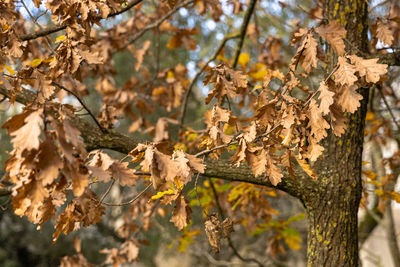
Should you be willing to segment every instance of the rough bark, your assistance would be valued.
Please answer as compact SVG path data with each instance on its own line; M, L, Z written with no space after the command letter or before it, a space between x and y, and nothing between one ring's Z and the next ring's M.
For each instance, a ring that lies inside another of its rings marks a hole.
M357 216L362 187L361 180L361 159L363 144L364 119L367 108L368 88L362 88L358 91L364 96L361 106L355 114L349 115L348 128L345 133L339 138L330 133L323 143L325 150L323 155L313 166L318 176L318 186L311 192L306 192L301 199L306 209L309 224L308 233L308 247L307 252L308 266L358 266L358 228ZM367 14L367 6L364 0L334 0L324 2L324 17L329 21L336 20L347 29L347 41L353 45L347 47L347 51L354 53L361 51L366 52L367 36L367 24L366 20ZM328 51L332 62L334 57L332 53Z

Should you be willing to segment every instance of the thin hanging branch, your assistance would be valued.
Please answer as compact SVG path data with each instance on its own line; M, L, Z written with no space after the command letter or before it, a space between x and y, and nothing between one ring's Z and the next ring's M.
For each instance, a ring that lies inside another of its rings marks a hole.
M227 238L229 246L232 250L233 252L241 261L246 262L253 262L257 264L261 267L264 267L264 265L260 262L257 260L253 258L246 258L241 255L236 248L233 243L229 235ZM222 219L223 220L225 216L224 215L223 210L219 202L219 198L213 182L211 178L208 178L213 194L219 214Z
M61 85L57 83L53 82L51 84L69 93L75 97L79 102L84 109L86 110L89 115L97 125L102 132L105 133L108 131L103 127L101 125L97 119L91 111L86 105L80 97L72 91Z
M148 186L132 199L131 200L127 202L117 203L110 203L104 202L101 204L108 206L124 206L129 205L133 203L141 197L152 185L152 183L151 182Z
M132 39L124 46L122 47L124 48L129 47L127 46L133 43L141 37L148 31L150 30L158 27L166 20L172 15L177 12L180 8L185 7L185 6L194 2L196 1L194 0L187 0L177 5L171 10L158 20L150 24L144 28L134 35Z
M235 33L235 34L228 35L224 37L217 49L212 57L210 57L208 61L202 66L196 74L189 86L184 97L181 110L181 114L179 122L179 129L182 129L186 112L188 100L192 90L194 87L198 79L210 63L216 59L225 46L226 42L232 39L237 38L241 35L239 33Z
M21 41L26 41L36 39L40 37L46 36L53 33L66 29L68 25L56 25L58 26L47 27L49 28L42 29L33 33L28 34L20 36L19 39L23 40ZM113 12L108 15L107 18L110 18L116 16L125 12L129 10L143 1L144 0L134 0L128 4L123 8L119 11Z
M396 126L398 131L400 131L400 126L396 119L396 118L391 108L384 95L382 91L382 87L380 85L376 85L376 87L389 113L393 122Z
M235 69L237 65L239 57L244 41L248 26L249 22L254 10L257 0L251 0L249 4L249 6L245 14L243 22L241 26L240 33L240 38L238 43L234 54L234 60L232 66L233 69Z

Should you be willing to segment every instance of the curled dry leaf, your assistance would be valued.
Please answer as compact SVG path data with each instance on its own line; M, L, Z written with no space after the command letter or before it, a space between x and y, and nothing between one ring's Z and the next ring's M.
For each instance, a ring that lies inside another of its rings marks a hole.
M334 100L333 98L335 94L335 93L329 90L328 85L323 81L322 80L318 89L319 93L320 93L318 99L319 97L320 102L319 107L320 112L324 115L330 114L328 113L330 112L329 107L333 104Z
M190 218L190 215L192 211L190 207L187 204L185 199L182 195L176 199L175 202L176 203L173 211L173 215L170 221L173 222L178 229L181 230L185 227L186 227L189 222Z
M125 185L131 186L135 185L138 178L135 174L135 170L128 168L128 162L120 162L111 158L111 157L102 151L96 151L91 153L93 157L87 166L94 176L100 181L107 182L112 178L119 181L122 186L127 186Z
M235 231L233 229L233 224L232 220L228 217L224 219L224 220L221 224L216 213L214 213L209 216L208 217L205 223L205 228L206 234L208 238L209 243L215 253L218 253L220 250L220 243L221 235L225 238L229 238L231 233L231 232Z
M333 48L335 51L337 55L343 55L345 52L345 48L344 39L346 36L346 30L340 25L338 21L334 20L327 25L323 25L318 27L315 29L316 31L322 38L326 39Z
M376 37L380 39L383 43L389 46L391 46L392 45L394 40L393 33L388 24L381 22L383 21L379 19L377 22L376 27Z
M220 223L216 214L215 213L211 215L210 215L206 221L205 224L205 228L206 234L208 238L209 243L215 253L218 253L220 250L220 244L221 234L220 227Z

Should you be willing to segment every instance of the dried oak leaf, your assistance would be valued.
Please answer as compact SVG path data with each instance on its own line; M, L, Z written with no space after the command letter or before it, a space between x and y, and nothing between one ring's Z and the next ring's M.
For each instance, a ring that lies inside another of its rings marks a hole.
M48 134L45 134L45 140L40 144L38 156L37 171L37 179L42 182L43 186L52 184L59 174L59 170L63 168L63 162L59 155L57 146L56 146L51 138Z
M387 73L387 69L388 65L384 64L379 64L378 62L379 58L368 59L364 59L355 55L353 55L349 56L349 57L356 70L359 74L361 77L365 77L367 83L375 83L379 82L381 76Z
M283 177L282 171L276 164L274 159L267 153L265 154L268 167L266 169L266 175L270 181L272 185L276 186L279 182L280 183Z
M171 217L170 222L173 222L178 229L181 230L185 227L186 227L189 222L190 218L190 215L192 211L190 207L187 204L185 199L182 195L175 200L175 205L172 218Z
M224 219L224 220L221 224L222 235L224 238L228 238L229 237L231 232L234 232L233 225L233 224L232 220L228 217Z
M120 255L125 256L126 260L130 263L137 259L139 254L139 248L137 244L134 240L128 240L122 244L119 251Z
M75 230L79 229L81 222L85 228L86 227L92 224L95 224L101 221L102 214L105 214L105 207L97 205L99 202L96 195L88 187L83 194L79 197L72 200L67 206L64 211L59 214L55 228L56 230L53 236L53 243L57 240L60 234L63 233L66 235Z
M317 64L317 44L312 34L313 33L308 33L305 39L304 40L304 49L303 54L301 58L301 65L307 74L308 72L309 74L312 69L312 68L316 68Z
M146 40L143 45L142 49L134 49L134 51L131 51L136 59L137 61L135 65L135 70L138 72L141 66L145 55L151 44L151 41L147 40Z
M389 25L382 22L383 21L379 19L377 22L376 27L376 37L380 39L383 43L389 46L391 46L393 43L394 39L392 30L391 30Z
M330 110L329 109L330 105L332 105L334 101L333 96L334 98L335 93L329 90L328 85L323 81L322 80L318 89L319 93L320 93L318 99L319 97L320 102L319 109L322 114L325 115L329 114Z
M41 133L41 127L40 127L43 122L43 112L42 108L37 110L26 110L22 113L18 115L14 116L5 123L2 127L6 129L12 138L11 142L13 143L15 149L21 153L25 150L31 151L39 148L40 142L39 137Z
M138 178L135 174L135 170L128 168L128 162L120 162L111 158L110 156L105 153L101 151L95 151L92 159L89 163L87 167L92 173L100 181L107 182L111 180L111 178L118 180L121 185L124 186L126 185L131 186L135 185Z
M332 125L332 130L335 135L339 137L345 132L346 128L347 128L346 123L348 119L345 117L343 112L342 111L342 107L335 103L333 103L330 107L330 116L332 119L331 123Z
M211 120L212 120L211 124L214 125L219 125L216 123L221 122L228 122L230 117L232 116L232 111L229 111L228 109L221 107L217 105L214 105L212 110L211 113Z
M308 175L313 179L315 180L319 178L318 177L311 167L307 162L305 159L301 158L297 155L295 155L295 158L299 165L307 175Z
M220 223L215 213L209 216L205 223L205 228L206 234L208 238L209 243L215 253L218 253L220 250L220 240L221 238Z
M257 147L259 148L253 148L246 153L246 158L247 162L251 169L255 177L257 177L261 175L261 174L265 172L267 163L266 152L262 147Z
M240 71L236 71L232 69L228 66L220 63L217 67L205 69L210 73L206 76L206 80L204 81L204 85L207 85L209 83L214 83L214 88L208 95L206 99L206 105L210 102L214 96L218 99L218 103L222 103L222 101L226 94L229 98L236 98L239 91L247 88L247 80L246 75L243 75Z
M308 147L307 150L307 158L308 158L313 162L317 160L320 155L322 155L323 150L324 152L324 147L318 144L318 143L314 138L310 138L310 142Z
M333 48L335 51L337 55L343 55L345 52L345 48L344 39L346 36L346 31L336 20L331 22L327 25L322 25L318 27L315 29L318 34L323 38L326 39Z
M307 113L307 117L309 118L309 122L307 128L311 126L311 133L314 137L317 142L318 142L322 139L327 136L326 128L327 129L331 128L330 127L330 126L326 120L323 117L318 105L314 99L311 99L309 109Z
M346 58L341 56L338 59L338 65L337 69L334 73L335 79L336 84L346 85L350 86L354 84L358 79L355 75L356 69L354 65L348 63Z
M340 87L339 92L339 96L337 100L337 104L341 107L342 111L347 112L345 111L352 113L356 111L360 106L360 102L363 98L363 96L361 95L356 91L358 87L355 85L351 85L353 86L344 86Z

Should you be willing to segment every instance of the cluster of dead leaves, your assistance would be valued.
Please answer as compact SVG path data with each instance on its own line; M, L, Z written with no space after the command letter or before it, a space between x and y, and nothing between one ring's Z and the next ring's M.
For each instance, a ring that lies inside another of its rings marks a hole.
M54 105L52 107L46 106L46 114L43 107L35 109L31 107L27 108L20 114L16 115L7 121L3 126L12 138L14 149L5 164L5 169L7 173L6 179L14 184L12 195L12 204L16 214L23 216L27 216L30 221L41 226L44 222L55 218L56 211L65 203L69 190L73 192L74 197L63 211L59 214L55 228L54 241L58 238L61 233L68 233L79 228L81 223L85 226L99 222L104 213L104 209L94 193L88 187L90 174L99 181L107 182L115 178L122 186L129 185L135 185L138 178L132 169L127 168L128 163L121 163L111 158L102 151L97 151L87 154L78 129L73 124L73 116L72 111L68 106Z
M161 143L157 144L152 144L148 145L144 144L139 144L130 154L133 158L135 162L143 158L140 164L142 166L142 170L150 172L151 176L150 178L154 188L160 191L152 199L161 199L161 203L166 205L172 203L170 202L175 201L175 205L171 221L175 224L178 229L182 230L189 222L191 210L187 204L185 198L182 194L183 186L190 181L194 173L204 173L205 167L201 160L180 150L172 151L167 147L165 143Z
M232 220L228 217L222 222L219 221L218 216L214 213L209 216L205 223L205 229L210 245L214 251L214 252L218 253L220 250L221 236L225 238L229 238L231 232L233 232L233 224Z

